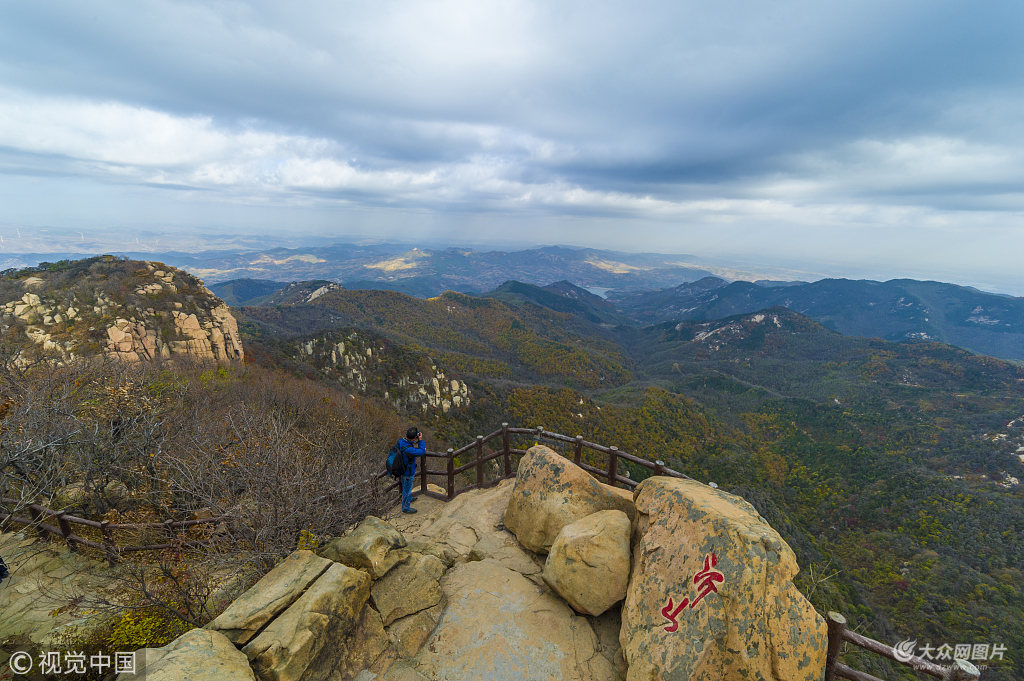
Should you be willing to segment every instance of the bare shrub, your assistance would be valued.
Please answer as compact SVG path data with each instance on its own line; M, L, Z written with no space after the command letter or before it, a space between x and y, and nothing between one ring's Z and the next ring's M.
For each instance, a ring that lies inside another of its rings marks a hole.
M61 366L52 362L19 367L10 362L0 372L0 494L18 501L0 506L8 514L31 502L44 501L94 519L140 522L201 516L226 517L224 523L193 528L174 538L176 548L162 553L129 553L113 576L121 581L124 594L106 601L94 598L89 606L106 612L157 609L193 626L205 623L219 608L210 598L235 594L301 545L308 547L340 533L369 514L383 515L398 497L381 493L388 481L375 482L390 443L405 427L393 413L368 401L355 399L319 383L263 368L132 364L102 357ZM167 543L166 535L118 530L117 544ZM82 490L72 502L68 489Z
M0 496L16 500L15 507L40 501L65 508L75 506L98 516L130 499L132 492L152 477L144 474L148 462L166 441L165 414L169 409L166 398L156 398L148 388L147 369L112 359L102 357L65 365L44 361L29 366L9 360L0 373L0 400L3 404L0 425ZM68 485L79 486L71 495Z
M380 493L385 485L372 482L381 469L389 443L401 426L396 416L369 403L349 398L311 382L258 370L224 388L223 405L215 418L202 419L189 434L189 446L166 454L159 465L175 496L201 506L214 516L231 516L230 552L245 554L246 560L267 570L280 557L294 550L302 533L320 538L337 535L368 514L382 514L395 500ZM245 400L238 399L241 390L246 391Z

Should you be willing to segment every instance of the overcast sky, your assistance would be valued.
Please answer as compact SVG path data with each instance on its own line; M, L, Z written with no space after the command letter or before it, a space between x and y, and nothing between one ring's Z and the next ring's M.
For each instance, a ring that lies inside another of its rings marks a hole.
M16 230L40 229L309 234L590 245L615 249L792 259L871 267L889 273L1024 289L1020 263L1024 252L1024 4L1018 0L957 2L939 0L622 2L433 1L134 2L0 2L0 230L6 251L16 250Z

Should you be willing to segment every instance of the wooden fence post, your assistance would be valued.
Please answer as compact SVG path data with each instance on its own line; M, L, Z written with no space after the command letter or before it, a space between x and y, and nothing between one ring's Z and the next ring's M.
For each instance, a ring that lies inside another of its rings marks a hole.
M574 463L578 466L580 465L582 460L583 442L583 435L577 435L576 438L575 448Z
M502 422L502 436L504 465L504 477L511 477L510 439L510 435L508 431L508 422Z
M835 676L836 667L840 650L843 640L843 635L846 624L846 620L842 615L833 611L827 612L827 629L828 641L824 681L833 681Z
M76 552L76 547L74 542L71 538L72 533L70 523L66 518L64 512L60 512L57 516L58 524L61 532L71 552Z
M476 483L477 487L482 487L483 483L483 465L481 460L483 456L483 435L478 435L476 439Z
M616 446L611 446L609 455L608 476L608 484L614 487L616 484L618 451Z
M425 456L421 458L421 492L426 492L428 483L427 467L428 457Z
M447 448L447 487L446 494L449 501L454 498L455 492L454 461L454 452L453 448Z
M169 542L173 543L174 539L174 533L172 525L174 519L167 519L164 523L164 530Z
M109 566L112 567L118 562L118 553L112 537L112 532L109 528L109 521L103 520L101 524L102 543L103 543Z
M543 435L543 426L537 426L536 429L536 436L539 440Z
M36 526L37 533L44 541L49 539L50 532L43 527L43 520L42 513L39 506L35 504L29 504L28 509L31 517Z
M951 665L943 681L977 681L980 676L980 672L975 665L965 660L959 659L955 659Z
M665 465L664 461L660 460L655 460L655 467L653 475L656 476L663 476L664 474Z

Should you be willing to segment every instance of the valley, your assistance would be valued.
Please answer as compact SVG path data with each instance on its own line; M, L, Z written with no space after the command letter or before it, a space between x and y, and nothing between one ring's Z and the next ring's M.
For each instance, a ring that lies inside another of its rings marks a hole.
M440 447L459 447L502 421L570 434L579 433L649 459L660 459L700 480L711 481L753 503L793 547L804 570L796 579L818 609L843 611L854 627L882 640L1018 639L996 623L1024 616L1024 596L1019 578L1024 561L1024 488L1019 484L1024 468L1015 450L1024 444L1024 368L933 341L896 342L841 334L785 306L711 319L709 312L699 318L644 326L612 323L621 312L596 296L562 284L545 288L510 282L482 298L450 293L426 301L391 292L333 290L308 300L308 292L288 303L236 308L244 334L265 351L260 360L371 393L339 375L332 359L303 352L303 343L318 342L339 331L304 332L308 323L344 325L352 335L372 331L429 359L435 370L470 387L473 401L444 410L393 400L411 418L424 420ZM366 369L390 395L393 348ZM644 469L628 470L636 480L646 476Z
M794 582L820 612L842 611L852 629L882 641L994 642L1013 650L1024 647L1020 632L1001 623L1024 619L1024 460L1024 367L922 337L894 340L844 334L793 308L799 303L810 312L843 308L823 293L845 284L826 283L806 294L805 284L772 287L705 279L658 293L633 293L633 309L674 318L643 326L614 293L606 300L564 280L544 286L509 281L480 296L451 292L427 299L388 290L350 289L324 278L278 286L238 282L212 285L210 291L254 303L230 307L245 358L173 380L221 413L257 418L247 402L259 399L306 429L351 422L343 410L363 410L362 424L420 423L433 451L459 447L503 423L586 437L673 468L749 501L794 550L801 569ZM91 276L125 283L100 285L109 310L97 305L88 324L105 330L123 310L178 309L175 303L216 309L220 303L179 271L159 263L100 261ZM53 298L83 301L88 292L67 275L76 266L62 265L51 274L38 268L9 277L1 284L14 295L29 286ZM888 283L869 288L877 307L905 302L909 291L937 307L935 287ZM184 423L177 432L200 431L212 453L235 450L240 433ZM252 442L232 457L263 449L254 443L296 437L296 452L308 447L300 433L274 435L273 425L253 423ZM1011 655L985 672L988 679L1024 678L1023 661ZM20 317L8 330L5 342L42 353ZM857 667L882 676L901 673L878 656L863 656ZM984 294L939 290L967 297L959 306L945 304L949 320ZM132 389L164 393L166 379L159 372ZM176 288L146 293L156 270ZM622 473L640 481L650 472L623 461ZM310 421L296 409L324 409L329 421ZM989 318L1007 318L1016 300L1008 298ZM206 456L182 442L182 459ZM901 324L926 313L910 306ZM386 441L387 431L360 435ZM216 406L230 395L240 406ZM744 312L759 302L773 303L786 302ZM879 313L864 324L893 318Z

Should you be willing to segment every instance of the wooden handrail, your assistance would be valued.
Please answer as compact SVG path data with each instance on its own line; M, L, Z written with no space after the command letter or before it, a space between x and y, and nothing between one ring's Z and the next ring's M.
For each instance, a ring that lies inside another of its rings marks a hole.
M75 551L78 544L104 552L112 565L118 561L121 554L127 552L159 550L175 547L176 543L118 547L113 541L111 534L112 530L162 530L166 532L209 523L217 523L233 520L230 516L180 521L167 521L160 523L115 524L107 522L99 522L70 515L33 503L24 505L29 511L31 518L18 517L11 513L0 513L0 523L7 522L28 526L34 526L42 539L49 539L51 535L60 535L67 543L70 550ZM71 530L72 523L100 530L103 537L103 543L98 543L75 534ZM21 505L23 501L7 498L0 498L0 504ZM196 545L208 543L210 540L188 540L183 545ZM47 517L56 519L58 524L56 527L43 521Z
M824 681L832 681L836 678L850 679L852 681L881 681L877 677L851 668L838 661L842 642L847 642L944 681L978 681L981 672L970 662L955 658L949 666L943 666L913 655L909 659L897 655L892 647L846 629L846 620L841 614L829 611L826 618L828 637L828 643Z
M500 428L486 435L481 435L459 449L449 448L445 453L425 451L424 458L445 459L445 470L432 470L423 462L420 472L420 485L415 494L450 500L460 493L471 489L486 488L515 477L511 457L525 455L527 450L511 447L511 435L526 435L575 445L574 460L579 466L599 479L613 485L619 484L634 488L640 483L618 473L619 458L649 469L657 475L690 479L683 474L665 467L663 461L651 462L613 447L607 447L585 440L582 435L572 437L548 431L539 426L534 428L515 428L503 422ZM160 523L117 524L89 520L31 503L26 505L31 519L0 513L0 522L11 522L35 527L42 538L49 539L51 535L60 535L73 551L77 544L104 551L113 565L122 553L201 545L212 540L190 540L174 543L119 547L113 541L112 533L116 530L149 530L162 531L169 535L175 530L202 524L234 521L231 516L181 521L170 520ZM315 503L331 502L336 497L361 485L372 484L389 475L383 470L365 480L316 498ZM603 470L582 460L583 448L609 455L609 467ZM73 523L100 530L103 540L101 544L73 534L70 528ZM429 476L446 478L447 487L443 495L428 490ZM504 459L496 478L486 481L484 465L499 458ZM475 469L475 483L463 488L456 488L456 475ZM501 437L501 449L485 454L482 445ZM455 458L474 451L473 460L455 467ZM21 500L0 498L0 503L23 505ZM384 493L401 488L396 481L385 488ZM57 527L43 521L48 518L57 519Z
M501 428L486 435L477 436L473 441L456 449L449 448L446 453L426 451L426 458L444 458L447 465L443 471L428 468L425 461L418 472L420 479L419 489L413 494L431 496L448 501L464 491L492 486L503 480L514 477L511 455L524 455L527 450L511 447L511 435L523 435L575 445L573 460L579 466L605 483L635 488L640 482L618 473L619 461L624 460L651 470L654 475L690 479L685 475L666 467L663 461L653 462L620 450L613 446L608 447L585 440L581 434L573 437L545 430L541 427L529 428L510 427L507 423L503 423ZM609 468L601 469L582 460L583 449L588 449L609 455ZM485 480L484 464L500 458L504 460L495 479ZM428 481L431 476L446 478L445 495L428 491ZM456 488L456 476L471 470L475 472L475 482L468 486ZM485 454L482 445L501 436L501 448ZM472 457L468 462L455 466L455 459L472 451Z

